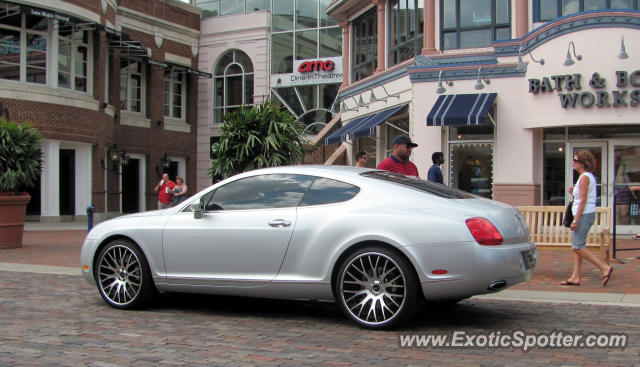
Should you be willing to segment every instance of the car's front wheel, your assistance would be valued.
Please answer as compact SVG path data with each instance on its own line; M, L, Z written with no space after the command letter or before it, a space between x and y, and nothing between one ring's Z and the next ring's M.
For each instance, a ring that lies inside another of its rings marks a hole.
M410 264L405 258L390 250L380 247L369 247L358 250L345 259L339 270L336 283L336 296L341 307L346 314L362 326L373 329L384 329L398 326L407 321L414 314L418 298L417 285L417 279Z
M148 264L144 256L137 246L126 240L116 240L103 247L97 258L94 275L101 295L106 303L116 308L125 309L139 308L146 305L156 291L152 281Z

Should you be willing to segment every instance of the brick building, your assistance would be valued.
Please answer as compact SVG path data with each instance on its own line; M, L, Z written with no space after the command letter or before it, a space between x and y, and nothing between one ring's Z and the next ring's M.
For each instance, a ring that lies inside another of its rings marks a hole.
M27 213L30 219L53 222L78 219L85 215L87 206L93 204L97 221L117 214L155 209L158 195L152 190L165 170L172 178L183 176L188 184L196 181L195 160L198 78L208 78L212 75L197 70L198 43L200 32L200 8L174 0L51 0L45 1L0 1L0 112L15 122L30 121L46 137L43 146L44 164L39 187L27 190L33 197Z

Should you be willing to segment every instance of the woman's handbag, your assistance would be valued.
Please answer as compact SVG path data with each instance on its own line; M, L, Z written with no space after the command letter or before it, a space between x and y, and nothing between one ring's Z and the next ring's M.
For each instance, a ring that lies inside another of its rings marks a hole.
M574 217L572 211L573 200L567 205L564 216L563 225L566 227L570 227L572 222L573 222Z

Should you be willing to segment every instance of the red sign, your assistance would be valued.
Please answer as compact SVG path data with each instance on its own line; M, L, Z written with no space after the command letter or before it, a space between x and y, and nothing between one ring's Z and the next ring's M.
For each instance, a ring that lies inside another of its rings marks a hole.
M317 60L319 61L308 61L301 63L298 68L298 72L303 73L313 72L320 71L333 71L335 67L335 63L330 60L323 61Z

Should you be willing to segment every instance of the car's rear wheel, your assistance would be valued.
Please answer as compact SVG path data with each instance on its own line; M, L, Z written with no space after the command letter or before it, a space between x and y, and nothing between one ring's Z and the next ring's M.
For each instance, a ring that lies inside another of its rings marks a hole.
M355 252L345 259L338 272L336 284L336 293L340 306L347 315L362 326L373 329L384 329L398 326L407 321L414 314L418 298L417 285L417 279L410 264L405 258L390 250L380 247L366 247Z
M155 292L147 261L138 247L126 240L115 240L104 247L100 252L96 261L95 276L99 291L105 302L115 308L126 309L138 308L147 304Z

